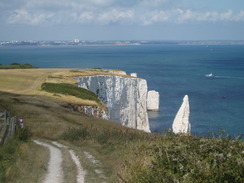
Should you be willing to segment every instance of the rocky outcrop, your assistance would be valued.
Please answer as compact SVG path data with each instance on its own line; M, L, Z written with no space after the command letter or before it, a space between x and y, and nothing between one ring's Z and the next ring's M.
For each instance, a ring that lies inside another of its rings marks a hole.
M118 122L125 126L136 129L143 130L150 133L146 103L147 95L147 84L146 80L140 78L136 78L117 76L99 75L94 76L78 77L74 78L78 81L78 86L89 90L97 94L100 99L106 106L108 110L108 115L110 119Z
M130 73L130 76L135 77L137 77L137 73Z
M189 121L190 109L188 95L185 95L183 99L183 102L174 120L172 128L174 133L177 134L182 134L182 133L186 134L190 134L191 128L190 122Z
M159 92L158 92L154 90L150 90L149 92L148 90L147 99L147 109L150 111L159 111Z
M73 111L79 112L87 115L92 116L96 118L104 119L108 120L109 118L108 114L108 110L106 108L97 106L91 106L76 104L68 104L68 106L67 107Z

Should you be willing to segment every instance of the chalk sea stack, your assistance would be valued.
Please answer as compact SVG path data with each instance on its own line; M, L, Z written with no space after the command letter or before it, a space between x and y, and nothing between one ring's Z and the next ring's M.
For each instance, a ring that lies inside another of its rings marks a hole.
M150 111L159 111L159 92L158 92L154 90L150 90L149 92L148 90L147 101L147 110Z
M190 134L191 130L191 126L189 121L190 109L188 95L185 95L183 99L183 102L174 120L172 128L174 133L177 134Z

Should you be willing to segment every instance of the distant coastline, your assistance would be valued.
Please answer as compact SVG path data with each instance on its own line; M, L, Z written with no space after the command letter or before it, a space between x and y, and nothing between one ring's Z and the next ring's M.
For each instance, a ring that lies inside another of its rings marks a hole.
M22 41L18 40L12 41L0 41L0 47L4 47L29 46L115 46L140 45L150 45L154 44L163 45L244 45L244 40L210 40L186 41L188 40L182 41L170 41L165 40L159 41L147 40L149 41L139 40L130 40L104 41L94 41L74 39L75 40L63 41L38 41L28 40Z

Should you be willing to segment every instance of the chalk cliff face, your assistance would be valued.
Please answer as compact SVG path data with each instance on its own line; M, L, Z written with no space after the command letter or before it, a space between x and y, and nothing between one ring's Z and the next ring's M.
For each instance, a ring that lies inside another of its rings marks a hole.
M78 77L74 78L78 81L78 86L89 90L97 94L101 101L107 106L109 114L108 115L110 119L119 122L123 125L129 127L150 132L146 103L147 95L147 84L146 80L138 78L123 77L119 76L98 75L92 76Z

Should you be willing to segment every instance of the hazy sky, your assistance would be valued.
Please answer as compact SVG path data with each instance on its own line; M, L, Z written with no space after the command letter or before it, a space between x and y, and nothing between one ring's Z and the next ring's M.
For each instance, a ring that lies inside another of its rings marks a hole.
M244 40L244 0L0 0L0 40L70 40L77 38L81 40Z

